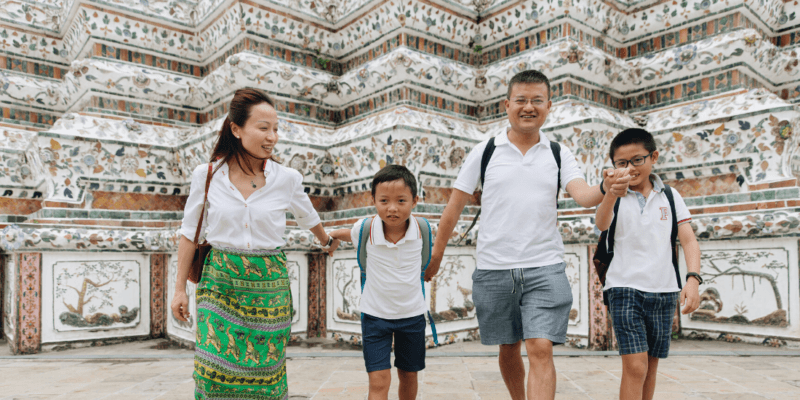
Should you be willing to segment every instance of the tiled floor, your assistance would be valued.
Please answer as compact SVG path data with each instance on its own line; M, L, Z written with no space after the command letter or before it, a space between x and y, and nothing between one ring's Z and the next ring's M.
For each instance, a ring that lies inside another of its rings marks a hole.
M155 342L136 343L42 354L50 358L22 359L9 357L6 350L0 351L0 399L192 399L191 350L154 350L150 348ZM679 341L673 347L674 355L660 364L656 399L678 400L683 399L800 399L800 357L792 356L800 353L774 349L774 355L759 355L773 350L764 347L711 342ZM426 370L419 374L421 400L444 399L508 399L497 365L496 357L462 355L493 351L492 347L484 347L477 344L463 344L429 352ZM365 399L368 383L360 353L352 351L289 348L288 375L291 399ZM616 399L621 370L620 357L612 355L588 355L560 348L555 362L558 373L557 399ZM754 354L750 356L707 355L726 351ZM395 378L390 398L397 399Z

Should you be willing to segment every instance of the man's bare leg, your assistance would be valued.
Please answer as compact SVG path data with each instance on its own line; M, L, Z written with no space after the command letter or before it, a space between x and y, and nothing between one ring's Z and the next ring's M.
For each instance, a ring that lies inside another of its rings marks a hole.
M510 394L512 400L525 400L525 369L520 351L521 347L521 341L514 344L500 345L499 356L499 363L500 371L506 386Z
M530 365L530 369L528 377L528 400L554 400L555 396L557 376L553 358L553 344L549 339L526 339L526 349Z

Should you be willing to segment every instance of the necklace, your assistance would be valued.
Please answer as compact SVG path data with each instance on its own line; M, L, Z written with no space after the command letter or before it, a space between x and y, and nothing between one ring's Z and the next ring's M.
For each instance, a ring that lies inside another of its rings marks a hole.
M253 181L255 180L251 180L251 184L253 188L257 188L257 186L255 182Z

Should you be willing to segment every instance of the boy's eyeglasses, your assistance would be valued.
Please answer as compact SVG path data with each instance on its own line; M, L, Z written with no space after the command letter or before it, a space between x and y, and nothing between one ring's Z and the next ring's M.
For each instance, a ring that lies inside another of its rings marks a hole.
M650 152L650 153L644 156L638 156L634 158L629 160L619 159L613 162L613 165L617 168L621 169L627 167L628 163L632 164L634 166L640 166L644 164L646 158L651 156L654 152Z

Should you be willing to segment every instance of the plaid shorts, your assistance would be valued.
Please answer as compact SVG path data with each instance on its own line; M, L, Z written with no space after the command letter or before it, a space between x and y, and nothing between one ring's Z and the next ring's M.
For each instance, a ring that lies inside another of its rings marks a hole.
M673 317L675 313L680 292L655 293L643 292L633 288L623 287L615 287L607 290L609 301L609 309L612 319L614 331L619 347L620 355L647 352L650 357L661 358L667 358L671 339Z

